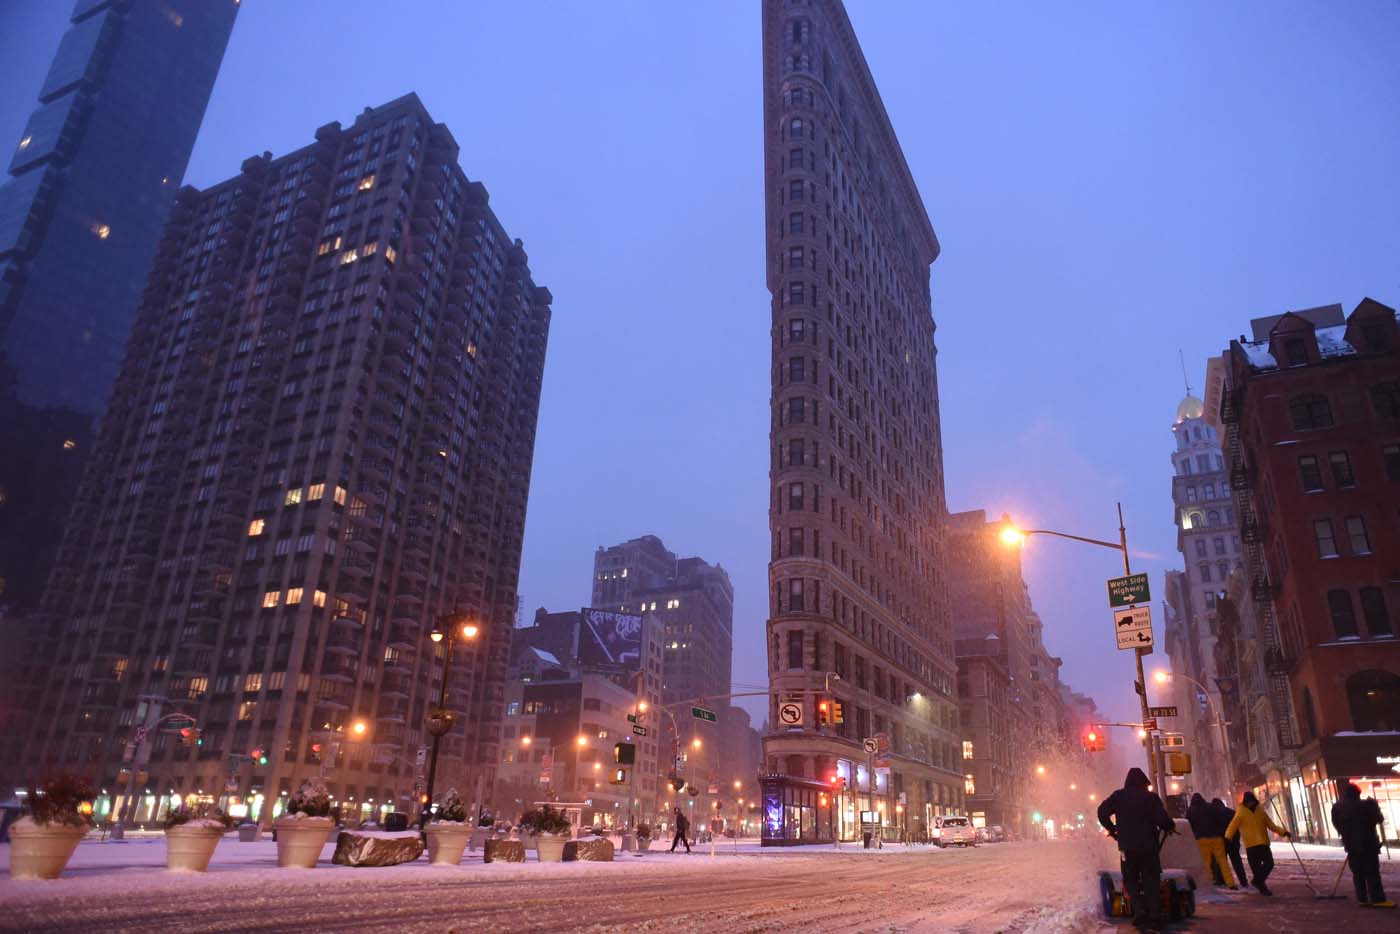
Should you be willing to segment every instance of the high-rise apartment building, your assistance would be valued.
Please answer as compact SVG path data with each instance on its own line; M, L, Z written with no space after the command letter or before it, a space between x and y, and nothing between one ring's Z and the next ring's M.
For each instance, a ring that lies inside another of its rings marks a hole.
M953 638L944 573L945 503L929 269L940 247L846 12L838 0L767 0L762 4L767 277L772 316L770 617L767 626L771 731L765 739L765 811L785 818L765 825L765 843L789 843L856 833L856 810L877 812L892 834L900 800L911 832L922 833L936 813L961 807L964 781L959 758ZM822 726L816 702L828 689L844 705L845 723ZM828 792L833 775L858 792L833 807ZM801 722L784 724L779 711L787 703L802 708ZM861 742L879 737L882 753L872 763Z
M102 410L115 377L157 245L183 177L238 10L238 0L79 0L40 91L39 99L8 161L8 175L0 186L0 452L0 616L32 610L37 604L90 443L94 419Z
M1262 777L1271 790L1281 790L1294 829L1314 841L1332 836L1329 813L1341 779L1355 781L1384 803L1400 799L1400 784L1390 767L1400 759L1400 541L1400 324L1395 309L1367 297L1348 315L1337 305L1251 320L1251 336L1231 341L1220 417L1227 431L1226 460L1244 546L1249 584L1282 763ZM1383 803L1389 823L1400 819L1400 806Z
M328 773L333 794L347 810L410 806L426 712L435 707L448 644L429 641L432 627L466 617L480 624L476 639L456 642L447 697L457 723L443 738L437 788L490 789L496 763L551 296L533 282L522 242L509 238L487 203L487 191L459 168L456 140L410 95L317 130L314 143L284 156L249 157L238 175L205 190L182 189L164 237L43 604L53 642L25 765L38 773L81 765L114 792L125 744L160 711L182 710L199 719L204 745L186 749L161 731L149 737L150 786L183 794L216 793L229 781L266 821L281 796L310 775Z

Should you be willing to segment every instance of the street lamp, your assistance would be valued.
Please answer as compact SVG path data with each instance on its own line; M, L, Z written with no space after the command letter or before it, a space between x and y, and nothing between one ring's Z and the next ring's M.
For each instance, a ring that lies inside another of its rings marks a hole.
M1037 775L1041 776L1045 775L1047 771L1046 767L1042 764L1036 766L1036 771Z
M1116 542L1075 535L1047 529L1022 529L1007 519L1000 530L999 537L1003 544L1009 547L1020 547L1030 535L1047 535L1116 550L1121 553L1125 575L1132 575L1122 510L1120 502L1117 506L1119 522L1119 540ZM1137 647L1134 651L1136 670L1135 691L1139 695L1142 718L1144 722L1151 718L1146 695L1146 681L1143 669L1143 657L1147 650ZM1153 777L1153 788L1161 788L1160 765L1154 743L1149 740L1146 744L1149 771Z
M443 670L437 706L427 714L425 726L432 738L432 744L425 793L419 817L420 830L425 825L430 812L441 738L452 728L455 718L453 714L447 707L447 691L451 667L453 647L458 640L471 641L476 639L480 631L476 624L464 621L460 626L449 623L456 618L450 615L439 619L439 626L430 631L429 638L435 644L445 643ZM448 622L447 628L438 628Z
M1159 669L1154 672L1153 677L1157 684L1164 685L1174 678L1179 678L1195 686L1206 699L1208 708L1214 716L1219 734L1222 755L1225 760L1227 781L1229 782L1231 795L1233 795L1235 782L1233 761L1229 751L1228 736L1225 729L1225 722L1209 691L1201 683L1190 677L1173 671Z

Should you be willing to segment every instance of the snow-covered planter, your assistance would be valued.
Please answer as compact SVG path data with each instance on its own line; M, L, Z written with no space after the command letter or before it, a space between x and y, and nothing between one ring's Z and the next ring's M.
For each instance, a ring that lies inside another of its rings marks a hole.
M15 879L57 879L91 826L92 800L96 791L84 781L72 776L59 776L30 791L28 799L30 813L16 821L9 829L11 844L11 877Z
M331 803L324 781L317 779L304 783L297 793L289 798L283 816L274 823L278 854L278 865L282 868L314 868L335 826L334 820L330 817Z
M425 828L430 863L434 865L459 865L465 848L475 832L466 821L466 810L456 789L451 789L439 807L437 819L428 823Z
M536 836L536 847L541 862L561 862L563 858L564 845L568 838L571 824L562 812L546 804L537 809L528 811L521 817L520 824L522 835L529 833Z
M191 806L182 804L166 817L165 826L167 845L167 868L172 871L206 872L216 846L225 833L233 827L235 820L219 809L199 805Z

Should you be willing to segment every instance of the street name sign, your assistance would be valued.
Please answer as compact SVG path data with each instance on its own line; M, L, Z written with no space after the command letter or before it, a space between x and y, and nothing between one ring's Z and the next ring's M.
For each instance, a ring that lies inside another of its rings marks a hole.
M1153 635L1151 621L1150 607L1133 607L1114 611L1114 618L1117 649L1150 649L1153 645Z
M802 704L789 702L779 705L778 717L781 724L785 726L802 726L804 722L804 712Z
M638 718L636 714L627 714L626 717L627 721L634 724L638 722Z
M1107 584L1110 608L1114 608L1150 602L1150 591L1148 575L1144 572L1106 580Z
M1150 707L1149 710L1150 715L1155 718L1160 717L1178 717L1178 708L1174 706L1162 706L1160 707Z
M717 722L717 716L715 712L706 708L691 706L692 717L699 720L704 720L710 722Z
M649 734L647 728L639 725L635 725L632 727L632 731L636 736L645 737Z

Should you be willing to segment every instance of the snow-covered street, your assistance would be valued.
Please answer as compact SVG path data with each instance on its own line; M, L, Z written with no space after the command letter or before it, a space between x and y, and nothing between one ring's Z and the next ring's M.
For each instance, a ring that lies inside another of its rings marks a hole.
M1096 870L1113 856L1102 841L998 844L965 851L893 846L880 850L800 848L762 850L755 844L700 847L691 855L656 852L641 858L622 853L611 863L524 864L484 864L472 853L458 867L430 867L425 861L389 868L348 868L329 864L330 846L315 870L278 870L273 843L223 840L206 876L167 873L164 841L158 837L123 843L84 842L62 879L54 882L0 880L0 931L163 931L390 930L401 931L542 930L830 931L1093 932L1130 928L1105 922L1098 909ZM1287 849L1276 846L1278 898L1265 899L1252 893L1204 892L1191 931L1314 930L1333 922L1346 924L1349 933L1394 930L1395 913L1363 912L1348 901L1314 901ZM1312 873L1329 887L1340 869L1340 850L1309 846L1304 854ZM1386 884L1400 886L1395 863L1386 863ZM1350 895L1350 876L1342 878L1340 894Z

